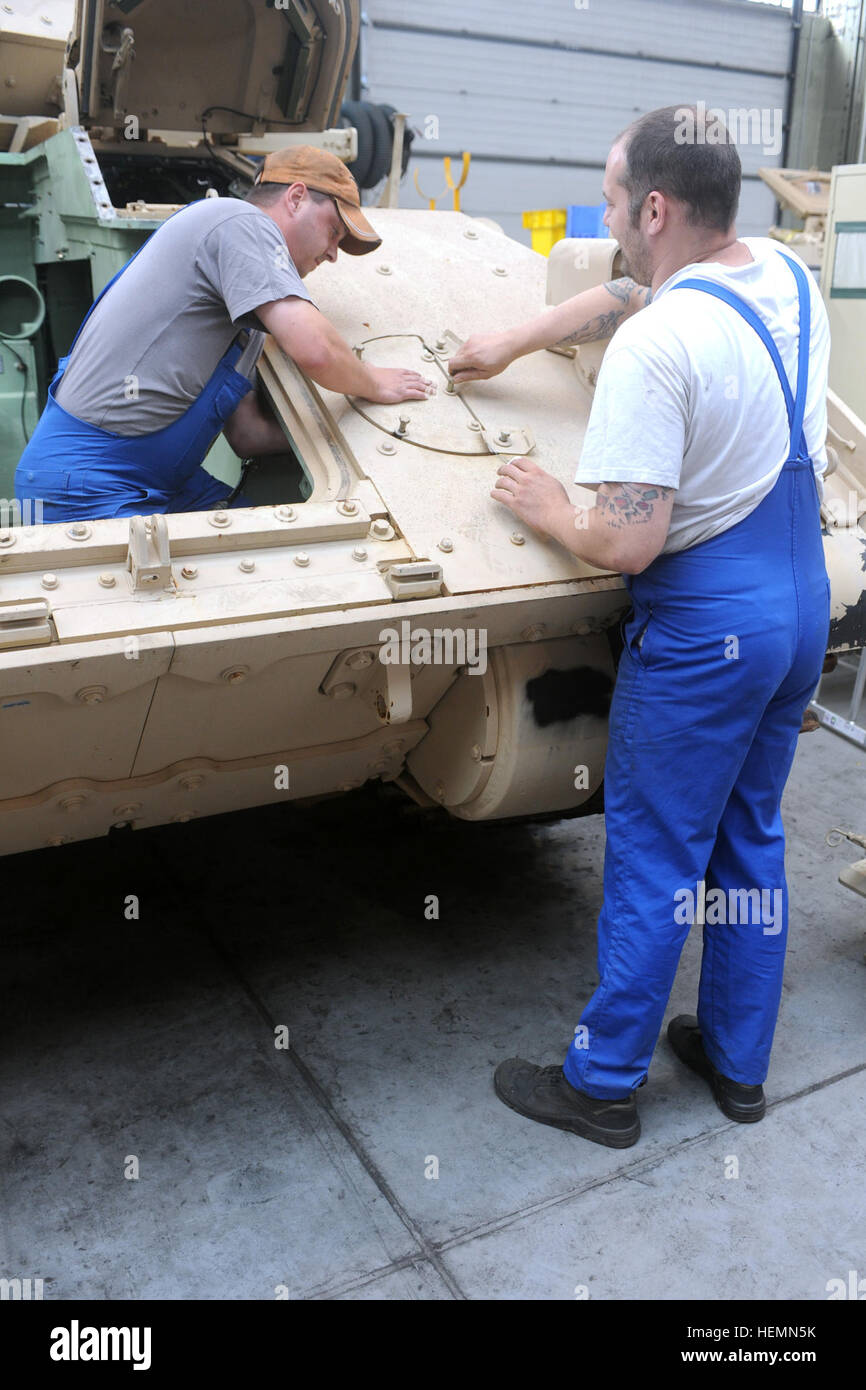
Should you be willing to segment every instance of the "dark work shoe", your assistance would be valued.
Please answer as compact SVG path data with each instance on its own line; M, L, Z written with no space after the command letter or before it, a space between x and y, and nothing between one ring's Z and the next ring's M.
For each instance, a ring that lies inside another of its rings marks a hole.
M511 1058L498 1065L494 1077L494 1087L499 1098L510 1108L535 1121L573 1132L591 1141L613 1148L626 1148L637 1142L640 1134L640 1123L633 1095L621 1100L598 1099L576 1089L568 1082L560 1064L542 1067L518 1058Z
M668 1026L667 1035L673 1049L678 1058L709 1083L718 1107L731 1119L739 1122L750 1123L762 1120L767 1109L762 1085L745 1085L725 1077L712 1066L704 1051L700 1030L695 1016L681 1015L674 1018Z

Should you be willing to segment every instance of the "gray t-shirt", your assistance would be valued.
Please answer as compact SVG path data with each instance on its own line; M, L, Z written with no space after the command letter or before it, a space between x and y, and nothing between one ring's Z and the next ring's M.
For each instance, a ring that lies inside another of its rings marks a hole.
M252 381L265 336L253 312L261 304L293 296L312 301L289 254L284 237L274 221L252 203L230 198L204 198L177 213L156 230L132 263L94 311L75 346L55 397L68 413L108 431L126 436L149 434L170 425L197 399L229 345L245 330L250 335L237 368Z

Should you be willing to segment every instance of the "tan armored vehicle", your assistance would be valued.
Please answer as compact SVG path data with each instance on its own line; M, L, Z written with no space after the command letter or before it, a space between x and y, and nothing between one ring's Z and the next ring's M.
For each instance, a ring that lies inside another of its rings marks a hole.
M495 380L450 389L446 361L467 334L502 327L616 273L616 244L563 241L548 260L462 213L371 210L384 244L370 255L319 268L307 281L316 303L360 354L376 365L414 366L440 382L435 398L391 408L339 397L316 387L271 343L260 364L261 382L286 430L289 456L266 504L243 510L0 529L0 848L7 853L106 834L114 825L144 827L282 800L335 793L378 779L395 782L413 799L470 820L571 812L599 803L619 622L629 602L621 576L596 572L518 523L488 496L501 459L528 453L559 477L577 502L594 498L572 484L603 346L525 357ZM833 475L826 484L827 557L834 588L833 650L864 645L866 428L835 399L830 401ZM244 95L186 85L189 141L196 142L202 108L218 100L243 112L265 104L251 70ZM103 241L136 212L111 208L74 221L77 237ZM81 125L51 133L30 148L33 166L53 160L52 141L91 145ZM249 140L277 139L224 126L227 156L242 169ZM106 109L103 82L99 120L121 130L128 107L122 91ZM135 34L136 64L147 58L136 25L155 4L121 5ZM104 129L83 175L95 189L109 134ZM191 159L192 144L161 148L160 159ZM357 6L339 8L348 45ZM312 8L324 26L335 13L325 1ZM37 201L36 227L50 231Z

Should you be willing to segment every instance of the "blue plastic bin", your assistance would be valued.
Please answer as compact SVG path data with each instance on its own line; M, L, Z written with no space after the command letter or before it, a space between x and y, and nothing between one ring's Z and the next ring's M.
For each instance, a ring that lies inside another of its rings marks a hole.
M603 223L606 205L603 201L599 206L591 205L568 205L567 210L567 215L565 237L605 237L609 234Z

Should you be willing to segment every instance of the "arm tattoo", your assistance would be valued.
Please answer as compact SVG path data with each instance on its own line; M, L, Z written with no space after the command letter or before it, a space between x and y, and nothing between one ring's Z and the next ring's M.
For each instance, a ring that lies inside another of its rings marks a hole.
M603 287L625 308L612 310L605 314L601 314L589 320L556 343L554 347L561 348L601 340L611 337L625 317L634 293L643 298L643 303L638 307L643 307L652 302L652 288L638 286L634 280L628 277L624 277L607 283Z
M643 523L652 519L656 502L665 501L676 490L670 487L628 482L602 484L597 491L597 505L608 525L618 529L633 523Z

